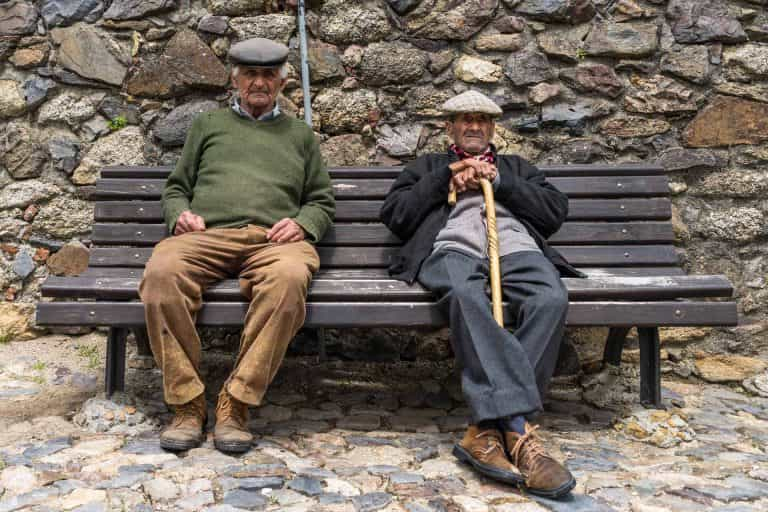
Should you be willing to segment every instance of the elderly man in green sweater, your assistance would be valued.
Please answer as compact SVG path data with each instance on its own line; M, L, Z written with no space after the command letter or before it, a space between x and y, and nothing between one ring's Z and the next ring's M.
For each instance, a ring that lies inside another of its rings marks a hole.
M198 446L203 438L207 415L204 384L200 374L201 343L194 324L206 287L224 278L238 276L242 293L250 299L235 367L218 396L213 443L221 451L240 452L249 450L253 438L247 426L249 405L258 406L283 359L287 346L305 320L305 299L312 275L319 267L319 258L312 243L320 240L332 221L335 206L330 180L312 130L303 123L281 112L276 99L285 83L285 66L289 48L261 37L233 45L229 53L233 66L232 79L237 92L230 107L199 115L193 122L180 158L165 187L161 201L170 236L157 245L147 265L140 289L152 351L162 372L165 401L175 408L175 417L161 435L161 447L172 450L186 450Z

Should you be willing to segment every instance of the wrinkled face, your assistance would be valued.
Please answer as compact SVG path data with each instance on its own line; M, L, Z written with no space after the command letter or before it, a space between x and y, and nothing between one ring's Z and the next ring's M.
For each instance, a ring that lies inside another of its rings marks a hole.
M238 71L233 77L234 84L239 94L241 106L253 115L257 116L271 110L278 95L287 81L280 76L280 67L271 67L267 68L239 66Z
M458 147L471 154L481 154L488 146L493 137L495 124L492 117L488 114L474 113L467 114L457 114L447 125L448 135Z

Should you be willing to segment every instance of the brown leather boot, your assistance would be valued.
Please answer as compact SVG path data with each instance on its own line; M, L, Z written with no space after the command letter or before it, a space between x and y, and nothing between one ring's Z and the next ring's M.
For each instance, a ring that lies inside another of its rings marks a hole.
M175 416L169 425L162 433L160 437L160 444L162 448L175 451L183 451L198 447L202 443L204 430L207 419L207 411L204 393L201 393L198 397L184 404L174 406L175 412Z
M505 432L505 439L510 461L520 470L525 478L524 484L532 494L550 498L558 498L563 496L575 487L576 481L572 475L563 465L547 454L542 445L540 439L535 432L539 427L533 426L526 422L525 427L526 433L522 435L516 432Z
M216 412L216 422L214 432L214 444L217 449L223 452L242 453L249 450L253 441L253 437L248 428L248 405L237 400L226 391L226 385L219 394Z
M482 429L475 425L470 425L463 438L453 449L453 454L461 461L469 464L482 474L489 477L509 484L516 485L523 483L523 477L509 461L504 450L502 434L498 429Z

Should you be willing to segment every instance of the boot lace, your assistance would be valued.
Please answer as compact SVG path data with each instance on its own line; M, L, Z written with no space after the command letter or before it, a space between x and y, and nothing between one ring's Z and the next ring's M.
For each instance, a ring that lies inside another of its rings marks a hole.
M533 427L526 425L525 432L516 442L510 454L514 465L521 469L527 468L529 472L534 472L536 464L542 462L549 457L541 444L540 438L535 432L539 427L538 425Z
M492 430L487 430L479 433L474 437L478 439L484 438L485 444L485 448L479 448L478 451L486 457L498 449L504 455L504 448L501 439L497 433Z
M225 391L219 399L219 401L217 409L221 411L224 420L231 420L241 424L246 423L247 404L240 402L235 399L233 399L229 393Z
M178 427L188 420L198 420L204 417L204 412L199 405L197 398L189 402L175 406L175 414L172 423L173 427Z

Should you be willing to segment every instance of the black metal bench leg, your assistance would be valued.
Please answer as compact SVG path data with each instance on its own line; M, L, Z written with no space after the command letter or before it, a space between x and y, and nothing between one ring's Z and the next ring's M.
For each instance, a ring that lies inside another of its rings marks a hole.
M125 328L118 328L112 327L109 331L107 343L107 349L105 373L105 391L108 398L116 391L123 391L125 382L125 367L126 341L128 330Z
M324 362L327 360L326 345L326 334L324 328L317 328L318 350L318 356L320 362Z
M623 349L625 340L630 330L630 327L612 327L609 331L604 350L603 362L604 366L608 364L615 366L620 366Z
M132 329L133 334L137 344L137 351L138 355L143 356L153 356L151 348L146 327L137 327Z
M662 408L661 393L660 356L660 345L658 328L654 327L652 328L638 328L640 348L640 394L641 404L647 407Z

